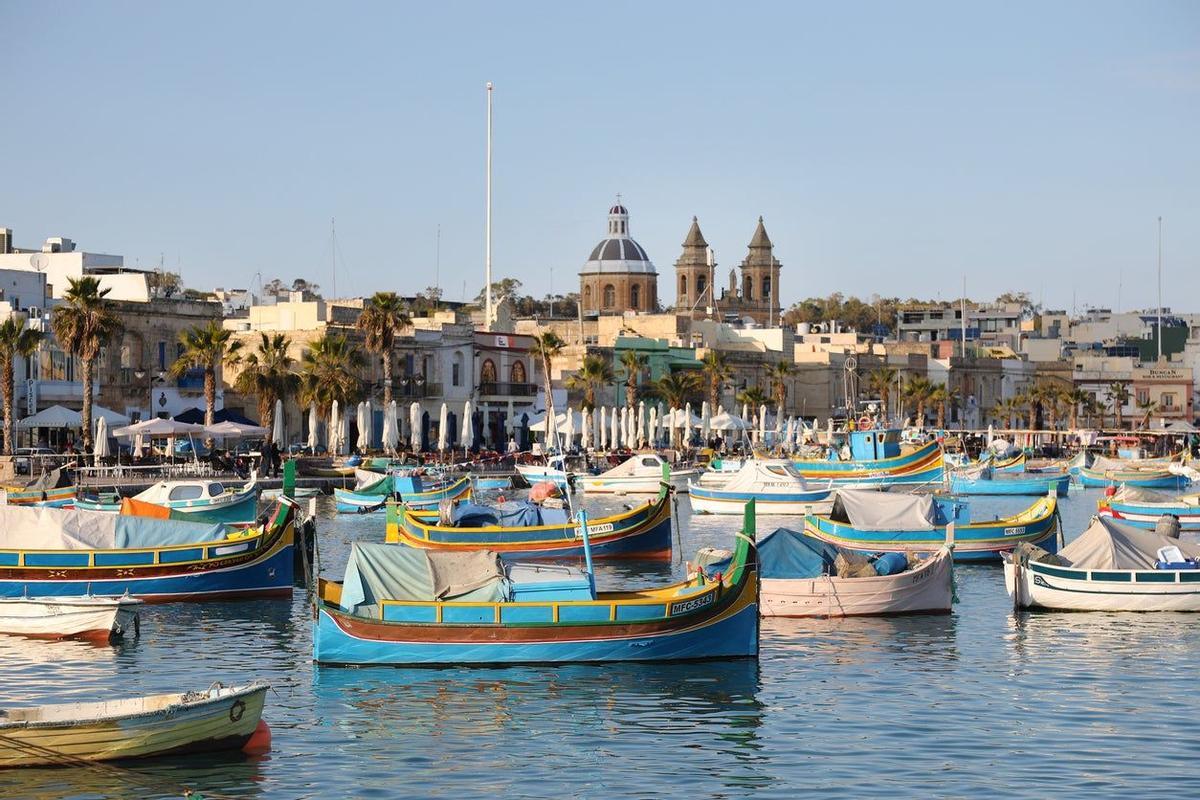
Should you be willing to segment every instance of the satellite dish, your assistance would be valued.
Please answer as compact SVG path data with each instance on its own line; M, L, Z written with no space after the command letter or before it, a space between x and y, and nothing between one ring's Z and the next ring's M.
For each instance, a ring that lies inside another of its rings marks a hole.
M30 256L30 265L36 270L40 272L46 269L49 265L49 260L46 254L42 253L35 253Z

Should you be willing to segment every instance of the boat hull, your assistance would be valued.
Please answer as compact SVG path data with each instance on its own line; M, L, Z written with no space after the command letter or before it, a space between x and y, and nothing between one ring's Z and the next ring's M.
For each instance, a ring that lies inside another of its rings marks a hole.
M1069 489L1070 479L1069 473L1055 476L1033 477L1010 479L995 479L971 478L960 475L951 475L950 488L952 493L960 495L993 496L1041 496L1052 490L1057 497L1067 497Z
M8 491L7 496L7 503L11 505L34 505L50 507L63 507L68 506L75 502L76 486L73 485L45 490L24 490Z
M1097 513L1102 516L1108 516L1139 528L1154 529L1163 514L1172 514L1179 518L1181 531L1200 531L1200 508L1193 506L1176 506L1164 505L1160 507L1117 503L1106 505L1101 505Z
M911 472L927 468L936 458L940 463L942 459L940 443L933 441L907 454L889 458L869 460L847 461L813 460L794 460L793 463L802 475L806 477L823 478L850 477L857 473L881 473Z
M832 510L833 502L832 491L827 489L806 492L784 493L765 493L731 492L718 489L695 485L690 486L689 499L693 513L741 515L747 502L753 499L756 505L756 514L761 515L790 515L827 514Z
M1056 498L1045 497L1017 516L993 521L956 526L954 534L954 561L998 561L1004 552L1010 551L1023 541L1034 544L1050 552L1057 552L1059 530ZM805 518L805 532L837 546L867 553L886 552L919 553L934 553L947 543L947 526L935 527L931 530L895 531L859 530L848 524L835 521L826 516L811 515Z
M954 595L953 576L953 560L949 549L943 549L914 569L896 575L858 578L841 578L830 576L802 579L761 579L760 609L763 616L788 617L815 617L874 616L925 613L950 613Z
M592 494L658 494L663 477L659 471L653 475L618 477L589 476L576 479L582 486L585 493ZM676 492L688 492L688 482L700 474L695 470L684 470L679 472L672 471L670 477L670 485Z
M0 633L47 639L80 638L105 641L133 629L141 601L130 598L83 597L79 598L61 597L44 600L23 598L0 599Z
M469 477L462 477L448 485L431 491L416 493L401 493L400 501L413 508L435 508L444 500L453 500L470 496L472 487ZM361 513L368 509L372 511L383 511L389 494L363 494L335 488L334 493L337 511L343 513Z
M252 486L234 494L196 500L180 501L169 501L155 504L169 509L174 513L186 515L187 521L232 524L248 524L256 521L259 492L258 486ZM75 500L75 509L105 513L120 513L121 503L109 503L86 499Z
M257 728L262 716L267 684L256 684L240 690L225 690L216 696L196 702L177 702L158 709L100 719L68 722L0 722L0 735L11 742L0 749L0 768L58 765L64 757L74 760L105 761L240 748L245 745ZM31 749L21 750L13 742L17 742ZM79 704L84 706L105 704Z
M1187 485L1189 481L1186 476L1178 475L1165 470L1147 473L1132 471L1098 471L1082 468L1079 475L1082 485L1089 488L1105 488L1111 486L1125 485L1134 487L1147 488L1180 489Z
M1200 570L1085 570L1034 563L1018 565L1006 557L1004 564L1005 582L1008 593L1020 607L1053 610L1086 611L1159 611L1192 612L1200 611Z
M523 558L575 558L584 556L583 545L578 526L572 523L521 528L486 527L482 528L456 528L427 523L394 504L389 504L386 541L419 548L460 551L486 549ZM590 549L593 558L660 559L670 558L672 550L671 511L669 494L654 501L617 516L590 520L588 524Z

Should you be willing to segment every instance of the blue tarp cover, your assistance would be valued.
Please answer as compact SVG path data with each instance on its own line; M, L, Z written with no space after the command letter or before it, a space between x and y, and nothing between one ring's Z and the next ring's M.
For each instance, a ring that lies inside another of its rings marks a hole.
M536 504L525 501L515 501L490 506L473 503L462 503L455 507L452 517L455 527L477 527L496 526L509 528L559 524L564 524L569 520L565 510L544 508Z
M757 548L761 566L762 578L785 579L811 578L829 574L835 574L834 563L839 551L837 547L797 531L780 528L760 540Z

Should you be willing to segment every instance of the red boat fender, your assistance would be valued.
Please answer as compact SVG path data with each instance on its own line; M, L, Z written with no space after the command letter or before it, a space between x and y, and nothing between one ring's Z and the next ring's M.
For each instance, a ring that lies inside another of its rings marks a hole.
M272 735L269 726L265 720L260 720L254 732L242 747L242 752L249 755L262 755L270 752Z
M1105 492L1105 496L1108 497L1114 496L1117 490L1115 486L1109 485L1111 486L1106 487Z

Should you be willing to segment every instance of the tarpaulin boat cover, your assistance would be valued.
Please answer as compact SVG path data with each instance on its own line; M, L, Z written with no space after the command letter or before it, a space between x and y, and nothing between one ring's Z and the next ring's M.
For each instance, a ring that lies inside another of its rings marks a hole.
M1151 489L1126 485L1122 485L1110 498L1111 502L1126 503L1148 503L1176 505L1196 505L1200 495L1190 495L1176 496Z
M360 494L374 494L385 495L391 493L391 480L389 476L366 470L355 469L356 484L353 492Z
M1071 566L1079 569L1152 570L1158 560L1157 552L1160 548L1172 546L1179 548L1185 558L1200 558L1200 544L1167 537L1147 530L1140 529L1107 517L1094 517L1090 527L1076 539L1059 551L1059 556L1069 562Z
M510 590L498 554L484 550L455 553L424 550L393 545L355 542L346 566L340 608L349 612L361 611L365 606L373 606L384 600L409 601L427 601L450 600L465 602L500 602L507 599Z
M847 523L859 530L888 531L932 530L938 523L937 506L931 495L894 494L862 489L839 489L831 517L835 521Z
M798 473L794 473L790 463L783 460L750 460L728 481L721 487L722 491L746 493L793 493L809 491L810 487Z
M1090 469L1094 471L1104 472L1111 471L1168 471L1169 465L1166 461L1146 459L1113 459L1102 456L1095 456Z
M28 491L44 491L49 489L58 488L65 483L63 479L63 473L61 468L56 468L23 482L17 481L10 483L9 485L19 490Z
M36 507L0 506L0 549L25 550L101 550L135 548L150 548L218 541L227 537L224 524L195 522L119 515L78 510Z
M514 501L492 505L485 505L473 503L460 503L453 509L451 518L454 526L468 528L495 526L507 528L513 528L563 524L567 523L569 518L565 510L548 508L524 501Z
M771 579L793 579L812 578L835 574L834 563L840 551L837 547L797 531L781 528L767 535L758 542L757 548L762 578Z

